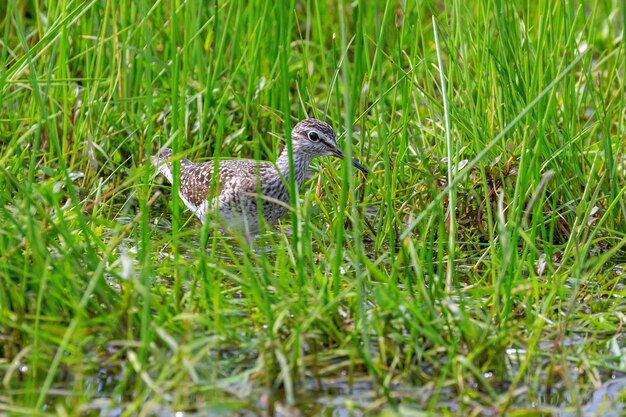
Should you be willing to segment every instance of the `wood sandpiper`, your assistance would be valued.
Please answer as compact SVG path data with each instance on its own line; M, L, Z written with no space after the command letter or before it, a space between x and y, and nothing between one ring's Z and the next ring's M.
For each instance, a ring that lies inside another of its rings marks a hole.
M286 145L275 163L245 159L227 160L218 160L218 179L212 183L211 179L214 172L214 161L194 163L184 157L180 161L180 181L179 194L181 199L190 210L204 223L209 212L217 216L219 225L228 230L236 229L242 231L248 236L257 236L260 227L258 214L261 213L268 225L273 226L278 220L289 212L289 157ZM313 118L300 121L292 130L292 149L295 183L298 188L302 185L307 170L312 159L321 156L333 156L343 159L344 155L337 143L335 133L330 125L322 121ZM170 149L164 149L159 156L153 157L152 164L173 184L172 152ZM356 160L352 160L352 165L367 175L369 170ZM260 212L257 207L259 200L263 204ZM260 189L261 196L257 195Z

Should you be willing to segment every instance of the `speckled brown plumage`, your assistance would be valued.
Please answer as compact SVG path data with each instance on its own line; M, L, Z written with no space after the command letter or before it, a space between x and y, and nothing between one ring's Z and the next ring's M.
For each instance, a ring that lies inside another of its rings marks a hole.
M229 229L235 228L242 229L247 235L257 235L259 228L257 202L262 201L262 214L268 224L273 226L282 217L288 213L289 194L288 190L289 172L289 158L286 146L275 164L268 162L243 159L233 160L219 160L218 165L218 178L212 185L212 178L215 170L214 161L196 164L184 158L180 160L180 185L179 194L186 206L204 222L208 213L216 213L220 224ZM317 119L305 119L296 125L292 132L292 145L295 180L298 187L303 183L308 166L313 158L321 156L335 156L343 159L343 153L337 144L335 134L331 126ZM158 157L154 157L152 164L172 183L172 150L164 149ZM353 165L367 174L367 169L354 159ZM256 192L260 189L261 193L260 198Z

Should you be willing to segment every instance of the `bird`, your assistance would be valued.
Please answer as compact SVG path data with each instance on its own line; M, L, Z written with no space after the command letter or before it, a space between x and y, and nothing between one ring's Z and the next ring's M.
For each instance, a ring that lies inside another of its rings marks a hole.
M205 224L208 212L216 215L220 229L239 230L248 237L254 237L258 234L261 224L259 217L260 212L268 225L273 226L289 212L289 155L287 146L285 146L275 163L248 159L226 159L217 161L217 173L215 169L215 161L195 163L185 158L180 159L180 177L179 196L189 210ZM345 155L337 142L335 131L328 123L312 118L307 118L296 124L291 133L292 152L295 184L299 189L304 181L306 172L313 158L325 156L332 156L343 159ZM152 157L152 165L173 185L172 150L165 147L157 156ZM357 160L353 159L351 164L366 175L370 171ZM219 177L212 181L216 172ZM261 210L256 206L261 202Z

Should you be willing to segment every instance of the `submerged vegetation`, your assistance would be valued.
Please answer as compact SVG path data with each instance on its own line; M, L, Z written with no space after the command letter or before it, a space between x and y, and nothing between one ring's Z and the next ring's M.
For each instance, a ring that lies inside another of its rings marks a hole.
M0 415L118 416L205 415L421 414L435 411L440 415L619 415L626 397L626 360L623 331L626 314L626 182L625 7L623 2L529 1L267 1L9 0L0 9ZM325 157L313 164L311 179L299 190L295 212L248 247L242 240L204 228L150 166L150 159L163 145L196 162L213 156L275 160L296 121L308 115L327 121L341 134L340 145L372 170L367 178L355 174L349 163Z

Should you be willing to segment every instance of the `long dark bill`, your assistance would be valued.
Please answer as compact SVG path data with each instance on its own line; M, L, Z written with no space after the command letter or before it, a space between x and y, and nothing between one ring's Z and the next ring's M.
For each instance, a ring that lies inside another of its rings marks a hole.
M369 170L357 160L356 159L352 159L352 165L361 171L366 175L369 174ZM344 159L344 155L342 150L340 149L335 149L335 156L336 156L341 159Z
M356 159L352 159L352 165L361 171L366 175L369 174L369 170L357 160Z

